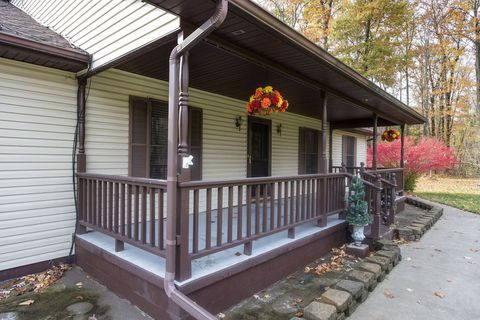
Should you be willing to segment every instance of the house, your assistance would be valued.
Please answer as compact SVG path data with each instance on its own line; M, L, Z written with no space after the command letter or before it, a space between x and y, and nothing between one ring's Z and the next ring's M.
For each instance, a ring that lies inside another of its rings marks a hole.
M410 125L423 123L424 118L248 0L217 1L204 0L176 1L50 1L16 0L11 3L1 2L2 28L0 32L0 139L2 164L0 174L2 192L0 196L0 277L8 277L38 268L69 255L75 229L75 260L84 270L158 319L183 319L191 316L204 320L283 276L346 241L345 198L352 172L361 174L367 189L367 199L374 222L367 228L371 238L378 238L394 216L394 206L384 205L402 192L403 168L377 169L375 154L372 168L361 168L360 163L365 162L366 136L372 136L375 151L378 126L401 126ZM275 86L291 102L287 112L264 116L247 116L244 103L258 86ZM187 163L192 154L193 166Z

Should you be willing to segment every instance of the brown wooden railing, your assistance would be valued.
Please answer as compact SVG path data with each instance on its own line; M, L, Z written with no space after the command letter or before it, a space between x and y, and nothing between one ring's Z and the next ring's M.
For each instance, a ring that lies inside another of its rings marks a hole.
M122 250L125 242L161 256L165 255L164 208L166 189L166 181L151 179L82 173L77 173L78 201L78 222L81 227L87 227L109 235L116 239L116 251Z
M345 176L341 174L319 174L284 177L273 177L251 178L223 181L200 181L180 183L182 191L182 215L193 215L188 219L183 219L183 223L188 223L190 227L183 226L185 230L189 229L191 247L189 253L193 259L235 246L244 244L244 254L251 254L253 240L287 229L289 237L294 237L295 227L301 224L317 220L319 225L326 225L327 216L345 211ZM204 203L200 204L200 198L204 199ZM183 240L184 244L187 240L186 235ZM200 239L200 235L205 235L204 239Z
M179 205L177 216L177 280L185 280L191 276L191 260L240 245L244 245L244 253L248 255L252 254L252 244L254 240L283 231L291 238L295 238L295 228L303 224L316 221L318 226L326 226L328 216L338 214L341 219L345 219L348 185L353 175L346 172L332 174L320 174L279 177L267 177L214 181L194 181L178 183ZM107 234L115 239L117 251L123 250L125 242L160 256L165 256L166 181L150 179L82 173L78 173L78 200L80 233L89 228ZM371 236L378 239L380 222L381 182L380 177L374 182L364 181L369 211L374 216Z

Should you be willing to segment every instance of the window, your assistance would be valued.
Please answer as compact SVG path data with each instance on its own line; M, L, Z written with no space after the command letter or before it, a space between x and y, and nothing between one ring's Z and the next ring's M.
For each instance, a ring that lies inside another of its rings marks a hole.
M346 135L342 136L342 162L345 163L346 167L354 167L356 164L356 138L351 136L347 136Z
M158 179L166 179L167 171L168 125L168 106L166 102L151 99L132 97L130 100L130 124L129 175L139 177L146 177ZM202 176L202 110L200 109L189 107L189 153L194 156L194 165L191 169L191 180L201 180Z
M313 174L318 173L318 165L319 135L319 131L317 130L306 128L299 128L299 174Z

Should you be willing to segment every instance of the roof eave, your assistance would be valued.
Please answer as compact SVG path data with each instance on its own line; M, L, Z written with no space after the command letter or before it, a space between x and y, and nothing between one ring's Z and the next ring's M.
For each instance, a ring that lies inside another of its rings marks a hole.
M15 36L5 33L0 32L0 45L26 50L33 53L38 52L49 56L56 60L70 62L74 63L79 66L77 72L87 67L90 61L90 57L87 53L74 49L65 48L57 47L45 44L20 37Z

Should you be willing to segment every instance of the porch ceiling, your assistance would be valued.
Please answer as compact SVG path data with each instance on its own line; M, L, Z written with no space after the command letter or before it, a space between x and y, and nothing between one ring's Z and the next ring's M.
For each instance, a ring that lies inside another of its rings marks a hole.
M329 92L329 121L361 120L358 126L372 126L371 122L366 120L372 118L373 112L380 116L380 125L388 125L396 123L420 124L425 118L363 77L250 1L246 0L230 0L228 16L224 23L205 41L193 49L190 56L190 71L191 87L246 100L257 86L269 84L279 88L290 101L292 112L319 118L321 107L320 89ZM216 2L211 0L149 0L147 1L182 17L184 30L199 25L209 18L214 10ZM119 66L120 69L164 80L168 78L168 57L174 42L139 56Z

